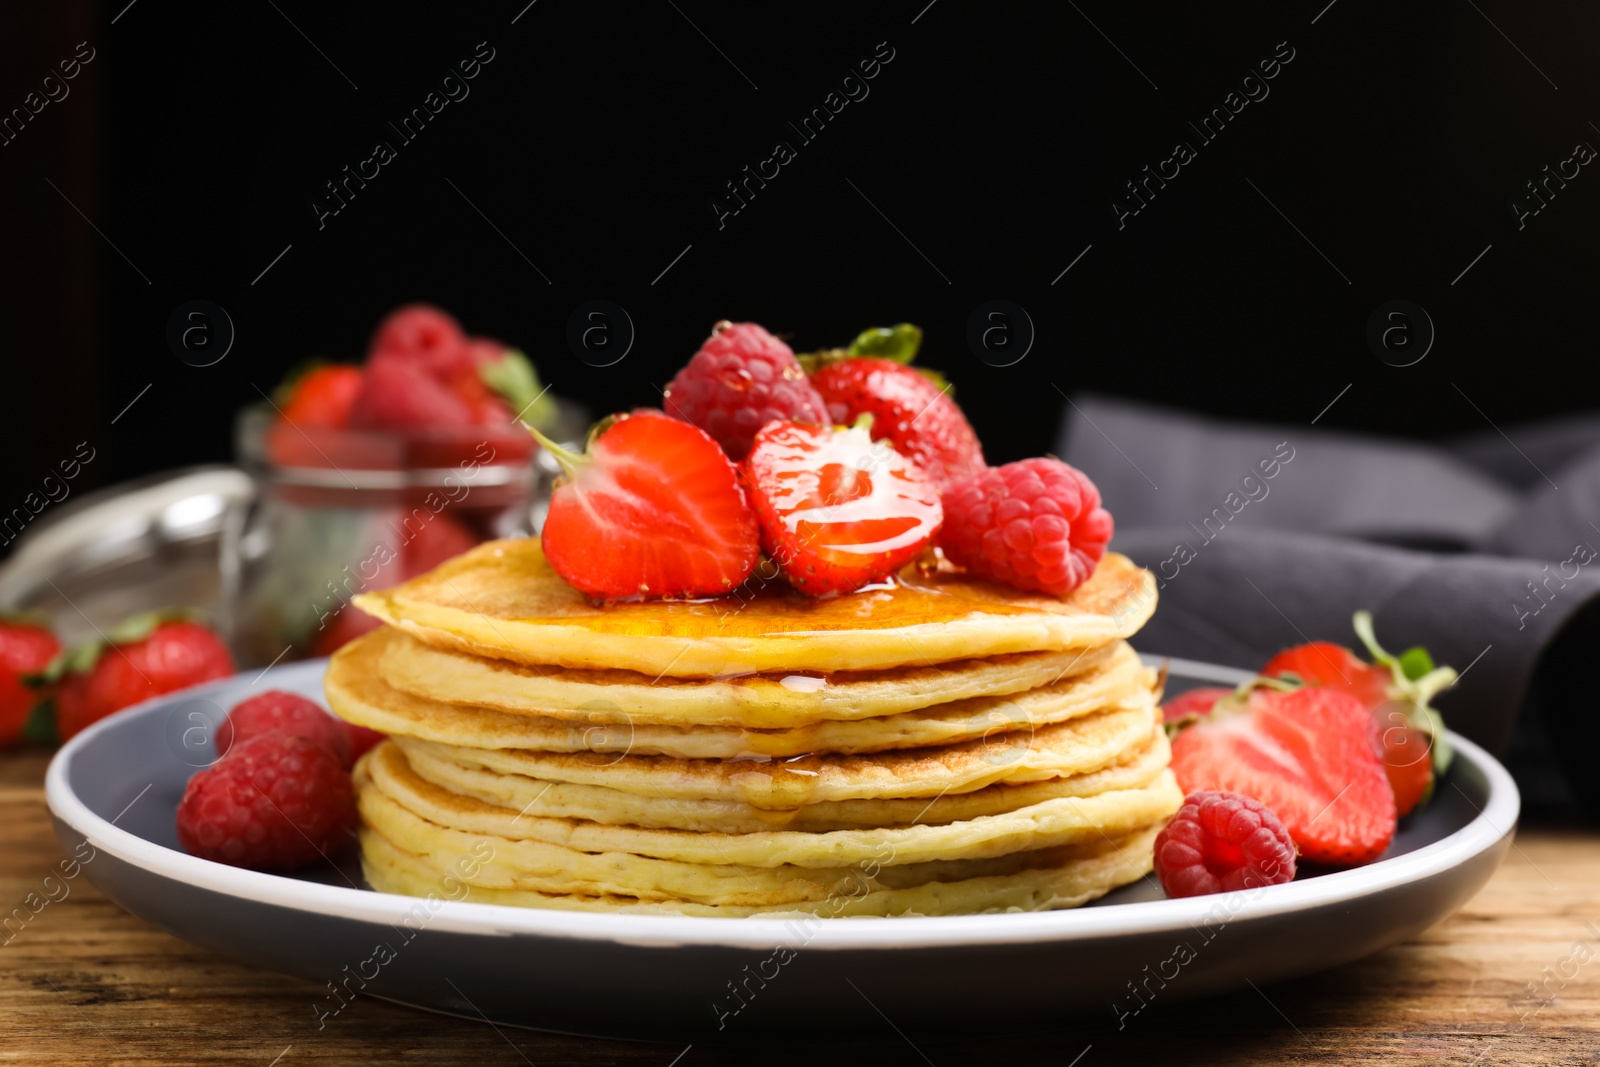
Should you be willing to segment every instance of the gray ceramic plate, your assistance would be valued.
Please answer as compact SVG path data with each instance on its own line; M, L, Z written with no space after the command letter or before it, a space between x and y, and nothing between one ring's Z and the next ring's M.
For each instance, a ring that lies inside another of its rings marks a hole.
M1166 900L1148 879L1073 911L941 918L849 919L816 923L568 913L384 895L364 888L354 855L290 878L241 870L190 857L177 847L173 814L188 777L208 760L209 723L247 693L274 686L320 697L322 660L231 679L131 708L82 733L62 749L49 768L47 791L58 834L69 852L94 853L81 872L130 912L174 934L223 954L318 983L307 1025L328 1025L357 991L472 1018L567 1032L661 1040L884 1034L886 1018L904 1032L923 1035L1082 1015L1085 1024L1112 1027L1155 999L1165 1002L1271 982L1336 966L1413 937L1460 907L1482 887L1506 852L1519 812L1519 794L1505 770L1477 746L1456 736L1457 762L1429 807L1406 820L1385 858L1373 864L1225 897ZM1244 672L1173 660L1169 693L1200 683L1234 684Z

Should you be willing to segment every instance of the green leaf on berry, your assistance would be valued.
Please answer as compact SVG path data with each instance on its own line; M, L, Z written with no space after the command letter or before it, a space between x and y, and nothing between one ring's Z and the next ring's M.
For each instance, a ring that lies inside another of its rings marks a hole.
M1446 772L1453 760L1454 752L1448 741L1448 733L1441 715L1434 709L1425 706L1420 709L1427 719L1430 736L1432 740L1432 759L1436 778Z
M923 333L920 327L907 323L901 323L891 327L875 327L864 330L845 348L833 348L798 354L796 358L808 375L815 374L824 367L858 357L880 358L903 364L910 364L919 351ZM917 368L920 372L942 387L946 383L937 373Z
M1448 742L1447 731L1441 715L1431 707L1431 699L1455 682L1458 673L1451 667L1434 667L1431 656L1421 647L1411 649L1399 658L1383 649L1376 640L1372 613L1358 610L1353 617L1353 628L1375 662L1390 667L1394 680L1390 692L1397 699L1409 701L1423 721L1423 727L1432 737L1432 759L1435 776L1443 776L1453 760L1453 751Z
M814 375L824 367L853 358L848 349L838 348L820 350L813 352L797 354L796 358L802 369L808 375Z
M1399 661L1402 672L1407 679L1415 681L1420 679L1434 670L1435 665L1430 654L1423 648L1418 646L1412 648L1401 654Z
M327 360L317 357L313 357L296 364L274 389L272 395L272 402L281 409L289 404L302 381L313 372L329 365Z
M868 356L887 359L904 364L911 363L919 350L923 334L921 328L909 323L901 323L894 326L870 328L860 333L850 344L847 351L850 356Z
M21 729L20 737L26 743L44 746L54 746L60 742L53 700L44 700L34 706L31 710Z
M170 622L201 621L201 614L194 609L183 607L169 607L136 614L125 619L105 633L106 640L112 644L129 644L147 639L161 624Z
M507 349L499 359L483 364L479 369L479 376L489 388L506 400L521 421L530 426L547 428L555 414L555 402L541 383L534 367L524 354L517 350Z
M42 672L27 677L25 681L29 686L37 687L57 682L68 673L82 674L91 671L105 649L112 646L136 643L146 639L163 623L185 621L201 621L201 613L189 608L165 608L136 614L123 620L99 637L75 646L63 648Z

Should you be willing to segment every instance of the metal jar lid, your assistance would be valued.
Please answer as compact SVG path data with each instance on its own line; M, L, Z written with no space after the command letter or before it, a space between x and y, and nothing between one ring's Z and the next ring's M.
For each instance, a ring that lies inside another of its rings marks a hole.
M168 471L100 490L47 511L17 540L13 554L0 567L0 611L42 611L65 642L82 641L140 611L175 605L194 606L217 617L221 582L219 555L225 522L230 510L249 502L253 494L252 480L238 468L216 465Z

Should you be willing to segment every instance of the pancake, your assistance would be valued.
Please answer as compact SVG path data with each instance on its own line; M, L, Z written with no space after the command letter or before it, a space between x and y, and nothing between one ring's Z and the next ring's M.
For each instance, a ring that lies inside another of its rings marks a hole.
M420 897L576 911L739 918L890 916L931 916L1041 910L1079 906L1150 873L1154 825L1127 836L1033 854L1034 866L1010 874L931 882L907 887L871 888L860 872L838 892L819 900L763 905L707 904L679 899L644 900L630 895L553 894L524 889L496 888L463 883L451 872L448 861L441 870L426 857L405 850L369 828L361 832L363 872L369 885L380 891Z
M819 802L858 799L923 797L970 792L998 782L1038 781L1094 771L1117 760L1122 753L1145 742L1161 712L1148 695L1139 704L1107 710L1062 723L984 737L952 745L863 754L823 753L783 759L690 760L667 756L615 755L470 748L399 736L392 740L408 753L420 750L466 765L543 780L594 785L655 798L737 801L765 809L792 809Z
M522 663L589 669L625 669L657 677L712 678L760 673L874 670L1018 653L1091 647L1130 636L1149 618L1156 601L1153 576L1118 553L1107 553L1090 579L1064 599L1021 592L971 578L944 561L933 567L911 565L893 580L849 594L811 599L784 583L751 581L721 598L595 605L553 572L534 538L487 542L400 586L355 597L357 607L433 646Z
M619 825L738 834L777 829L811 832L903 826L912 824L935 825L1004 813L1052 799L1146 787L1166 768L1171 753L1164 730L1156 727L1145 744L1106 767L1083 774L1024 784L997 784L972 792L933 798L850 800L818 803L790 810L769 810L734 801L680 799L667 801L599 786L554 782L495 772L447 759L430 750L414 749L404 756L412 773L436 786L512 811L519 817L567 818Z
M383 745L366 760L360 804L373 826L401 844L406 841L388 828L406 825L396 809L432 825L432 831L410 825L411 840L442 841L434 830L467 837L484 835L505 855L497 861L503 869L532 869L546 876L580 870L580 860L563 869L553 848L589 857L602 853L612 874L637 864L619 859L620 854L693 865L730 865L756 870L788 868L829 869L875 862L888 866L939 861L984 859L1130 832L1171 816L1183 799L1169 770L1147 786L1084 797L1059 797L1010 811L945 824L839 830L817 833L783 830L762 830L738 834L611 825L578 819L531 816L444 789L416 775L395 745Z
M1102 709L1145 702L1156 677L1124 643L1108 649L1095 669L1010 696L978 697L941 704L927 710L857 721L825 721L787 729L662 725L639 722L628 714L596 706L566 718L502 712L460 703L423 698L391 688L375 670L388 642L376 634L353 641L334 655L325 679L325 692L333 711L348 721L387 733L477 748L509 748L608 755L632 753L708 759L797 756L815 752L858 753L945 744L1074 719Z
M1027 653L882 670L838 672L827 675L750 676L712 680L651 677L626 670L607 671L524 665L435 648L387 627L360 639L339 654L359 658L362 675L378 674L387 685L416 697L544 717L578 717L597 722L608 713L613 721L676 725L786 728L827 720L879 718L980 696L999 697L1084 676L1119 655L1126 659L1126 644L1119 641L1088 649Z
M460 875L468 884L560 894L637 896L643 899L677 898L713 904L775 904L826 898L856 873L868 872L873 888L947 878L983 876L1012 869L1018 856L1054 847L1125 836L1162 821L1181 804L1181 794L1168 771L1149 788L1048 801L1015 812L944 825L812 834L777 831L730 835L614 827L574 820L513 820L514 813L432 787L413 776L400 788L390 770L381 757L364 759L356 774L357 798L364 825L407 851L436 858L447 867L466 857L484 857ZM564 839L556 841L527 836L536 833ZM508 838L495 830L520 834Z

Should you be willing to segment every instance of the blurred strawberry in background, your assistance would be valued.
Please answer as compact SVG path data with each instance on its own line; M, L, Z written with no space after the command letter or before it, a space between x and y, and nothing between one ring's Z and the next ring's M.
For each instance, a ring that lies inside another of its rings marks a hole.
M268 454L274 463L284 467L393 469L396 451L404 462L418 466L450 466L473 454L472 444L488 439L501 456L527 457L536 446L517 422L543 427L555 414L555 406L525 355L496 340L468 336L452 316L427 304L406 305L387 315L373 335L365 365L315 364L285 380L273 394L280 419L268 432ZM360 434L400 434L409 443L385 456L382 446Z
M34 710L45 698L41 690L28 682L29 678L45 671L61 649L60 641L41 623L26 616L0 619L0 746L13 744L23 739L24 731Z
M226 646L209 628L191 619L186 612L160 611L134 616L108 631L103 637L59 654L46 673L45 680L53 689L55 730L63 742L111 713L149 698L234 674L234 661Z
M470 335L453 316L428 304L399 306L377 323L362 365L312 363L280 384L271 403L240 412L238 438L241 457L256 481L257 498L232 544L241 575L229 608L234 649L247 666L325 654L377 626L375 621L348 604L355 594L394 586L490 538L530 533L538 478L531 425L567 441L585 421L550 395L525 355L497 340Z
M362 368L348 365L315 365L299 377L286 384L287 396L281 410L285 420L298 426L333 429L344 428L349 425L352 406L363 385Z

